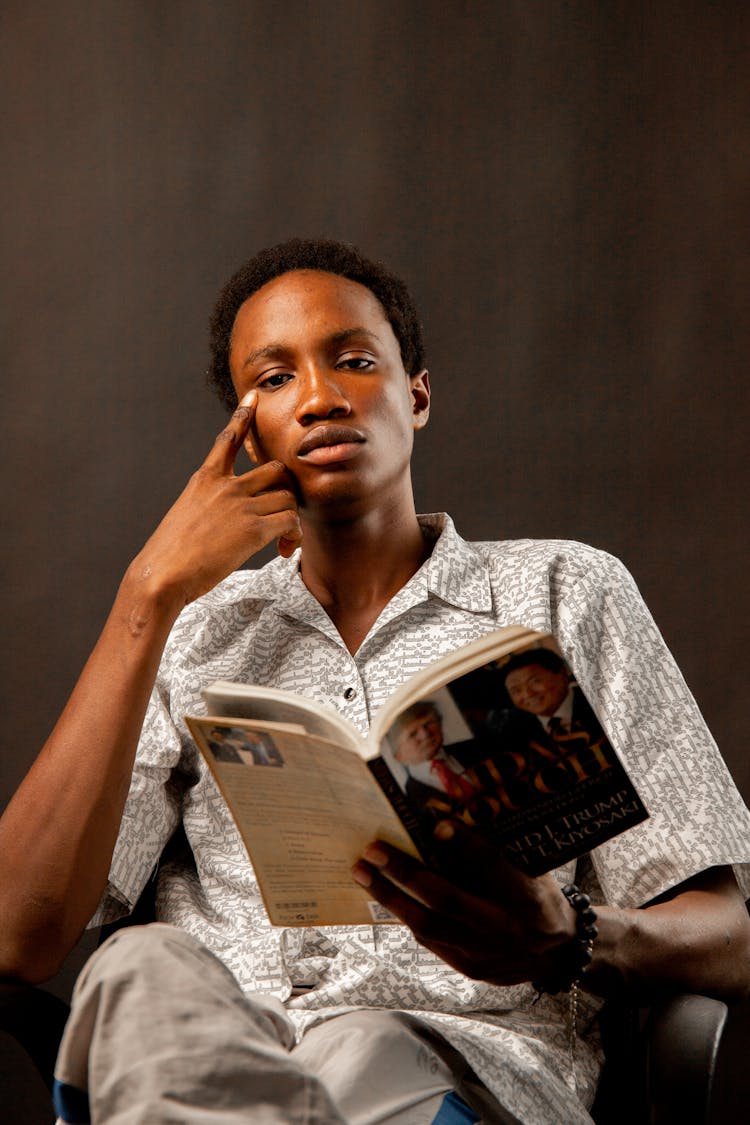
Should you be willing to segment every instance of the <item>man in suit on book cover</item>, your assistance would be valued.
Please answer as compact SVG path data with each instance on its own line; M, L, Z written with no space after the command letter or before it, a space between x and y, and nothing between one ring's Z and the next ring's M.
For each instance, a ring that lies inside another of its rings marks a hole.
M579 744L583 738L586 745L600 741L606 737L600 723L582 692L572 679L562 659L549 649L537 648L517 654L509 659L501 668L506 691L513 706L536 717L543 731L563 752Z
M581 544L531 540L466 543L447 515L416 516L410 468L413 440L428 422L431 390L419 317L404 281L351 246L326 240L294 240L255 254L227 283L212 316L210 379L232 415L184 491L125 571L104 630L49 741L0 820L0 973L35 983L53 976L85 926L128 913L157 868L157 924L121 930L90 959L79 980L57 1067L56 1105L62 1121L237 1122L407 1125L478 1121L548 1125L586 1124L602 1055L593 1029L601 995L685 989L736 999L750 977L750 928L739 883L750 860L750 818L630 576L614 558ZM616 730L633 780L648 776L650 818L595 850L580 874L596 903L598 937L562 885L575 880L575 864L532 880L450 820L438 823L435 839L464 877L454 883L379 841L369 847L351 877L404 925L288 930L272 927L237 830L183 723L201 707L200 688L226 677L307 694L346 715L364 735L374 714L402 682L440 656L509 622L552 631L609 730ZM180 823L190 844L187 853L162 865L161 852ZM280 556L259 570L239 568L274 540ZM446 400L470 371L442 377ZM244 446L254 467L235 467Z
M433 823L437 817L449 816L476 795L476 786L468 779L466 768L476 757L477 751L468 756L461 751L472 747L471 743L445 747L442 717L438 705L428 699L411 705L400 714L388 732L389 741L392 745L394 758L406 769L405 794L416 811L424 815Z

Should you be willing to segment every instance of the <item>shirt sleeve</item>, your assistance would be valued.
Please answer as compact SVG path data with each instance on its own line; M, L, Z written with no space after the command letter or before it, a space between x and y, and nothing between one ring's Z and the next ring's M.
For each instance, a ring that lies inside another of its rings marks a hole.
M606 901L621 907L636 907L703 870L718 865L732 865L745 898L750 897L750 816L708 729L630 574L619 561L602 552L593 552L585 570L560 591L558 633L562 649L630 775L650 815L649 819L596 849L590 857Z
M182 750L181 740L168 709L166 693L158 680L150 699L141 734L129 791L112 859L107 887L89 927L99 926L130 912L138 900L181 816L179 766Z

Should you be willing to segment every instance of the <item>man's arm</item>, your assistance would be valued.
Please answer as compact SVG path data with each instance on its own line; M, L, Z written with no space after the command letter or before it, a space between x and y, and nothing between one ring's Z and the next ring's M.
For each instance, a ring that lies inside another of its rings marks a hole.
M247 396L184 491L125 574L103 632L56 727L0 820L0 975L36 983L51 976L80 936L103 892L129 786L141 726L169 631L182 608L211 588L274 538L283 554L291 554L301 535L292 485L284 467L275 461L237 476L233 465L254 417L255 393Z
M481 835L452 822L442 822L435 833L450 879L432 872L400 851L380 842L365 851L365 860L354 867L354 876L372 895L411 928L418 941L465 975L499 985L555 980L575 938L575 914L552 877L530 878L514 868ZM594 944L594 960L580 982L588 990L607 997L625 992L644 1004L667 991L692 991L735 1002L750 992L750 920L731 868L714 868L693 877L644 909L620 909L608 906L597 907L599 935Z

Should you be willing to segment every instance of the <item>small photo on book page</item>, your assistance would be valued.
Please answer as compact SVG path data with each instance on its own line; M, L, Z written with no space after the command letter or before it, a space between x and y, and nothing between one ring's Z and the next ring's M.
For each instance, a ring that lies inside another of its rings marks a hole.
M205 742L212 755L215 762L226 762L265 767L281 767L284 763L283 757L273 737L265 731L237 727L223 723L214 723L205 730Z

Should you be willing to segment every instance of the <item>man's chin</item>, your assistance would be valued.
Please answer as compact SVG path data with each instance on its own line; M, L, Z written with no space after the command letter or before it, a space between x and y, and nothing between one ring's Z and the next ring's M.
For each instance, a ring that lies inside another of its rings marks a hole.
M343 523L352 521L365 513L372 500L372 496L363 496L361 490L353 488L351 483L334 479L316 482L314 487L299 488L298 504L300 513L311 523Z

